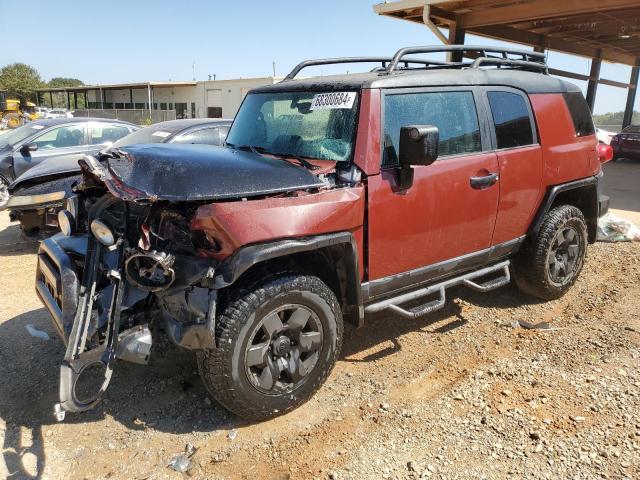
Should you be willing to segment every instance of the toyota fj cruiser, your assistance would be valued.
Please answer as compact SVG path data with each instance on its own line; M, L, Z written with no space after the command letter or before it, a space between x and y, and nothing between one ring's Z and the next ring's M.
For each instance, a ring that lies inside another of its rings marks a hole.
M231 127L225 147L160 145L135 145L108 152L107 158L86 157L81 162L83 177L58 219L62 232L40 244L36 288L68 348L61 366L59 417L94 407L107 387L117 358L145 364L150 357L153 327L183 348L195 350L202 379L212 397L239 416L256 421L281 414L307 401L327 378L341 350L344 321L362 327L369 313L387 311L401 319L416 319L444 306L447 288L460 284L484 292L506 285L512 277L524 292L543 299L557 299L572 286L582 269L588 243L595 242L597 219L607 206L599 197L600 160L589 108L577 87L548 75L543 54L520 50L471 46L402 48L393 58L353 58L303 61L281 83L255 89L247 95ZM381 65L366 73L294 79L301 69L315 65L374 61ZM416 55L462 50L471 61L445 62ZM90 391L91 379L99 385Z

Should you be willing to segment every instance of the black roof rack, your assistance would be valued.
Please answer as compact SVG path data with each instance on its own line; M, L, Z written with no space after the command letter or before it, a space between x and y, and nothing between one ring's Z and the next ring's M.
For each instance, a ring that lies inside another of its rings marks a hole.
M419 65L420 69L433 67L442 68L478 68L484 65L494 65L499 68L508 67L538 72L548 74L548 68L546 64L546 56L542 53L519 49L472 45L444 45L440 46L428 46L408 47L398 50L393 57L349 57L308 60L300 63L285 77L283 81L293 80L303 68L322 65L358 63L380 63L382 68L375 69L389 75L399 69L398 65L403 65L403 69L410 69L410 64ZM473 62L453 62L429 59L406 58L407 55L429 53L441 53L462 52L467 57L474 59Z

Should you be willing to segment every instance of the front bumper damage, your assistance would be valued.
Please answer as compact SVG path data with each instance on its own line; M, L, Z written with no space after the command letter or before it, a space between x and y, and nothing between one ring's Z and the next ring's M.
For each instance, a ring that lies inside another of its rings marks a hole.
M39 249L35 291L51 315L55 328L67 346L60 368L59 401L54 412L59 421L63 421L66 412L83 412L95 407L103 396L111 380L116 359L142 364L147 364L151 352L152 338L149 327L152 322L159 322L170 339L180 347L195 350L215 348L215 316L217 297L216 289L193 285L199 281L212 281L214 271L211 260L203 260L190 257L177 257L174 264L177 274L171 287L161 292L142 291L127 275L125 257L133 251L122 238L109 248L101 244L91 235L68 237L59 234L42 242ZM148 310L141 321L139 313L135 321L126 317L136 305L139 311L141 304ZM90 382L97 386L90 392L82 391L87 376L91 376ZM127 323L122 322L123 314Z

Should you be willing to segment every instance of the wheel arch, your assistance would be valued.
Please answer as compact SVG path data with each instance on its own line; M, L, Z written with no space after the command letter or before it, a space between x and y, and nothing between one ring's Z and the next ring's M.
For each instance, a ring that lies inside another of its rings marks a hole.
M362 326L364 319L364 312L361 287L357 247L354 236L349 232L340 232L296 239L286 239L273 242L250 245L240 249L220 265L216 273L215 288L222 289L235 284L249 283L268 274L290 271L296 271L317 276L333 291L340 303L344 319L358 327Z
M598 177L589 177L587 178L553 186L548 189L529 229L528 234L533 235L538 232L546 214L553 208L559 205L571 205L576 207L583 213L587 225L588 235L588 242L593 244L596 240L598 216L599 212L598 195Z

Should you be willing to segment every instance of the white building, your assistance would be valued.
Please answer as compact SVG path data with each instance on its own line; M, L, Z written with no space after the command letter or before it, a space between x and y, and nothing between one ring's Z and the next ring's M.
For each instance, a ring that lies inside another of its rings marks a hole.
M281 80L276 77L261 77L257 78L184 82L148 82L98 85L86 85L75 87L49 88L39 89L37 93L39 105L62 107L77 110L87 109L94 110L120 110L127 109L148 110L150 104L152 110L175 111L175 118L233 118L247 92L253 88L275 83Z

